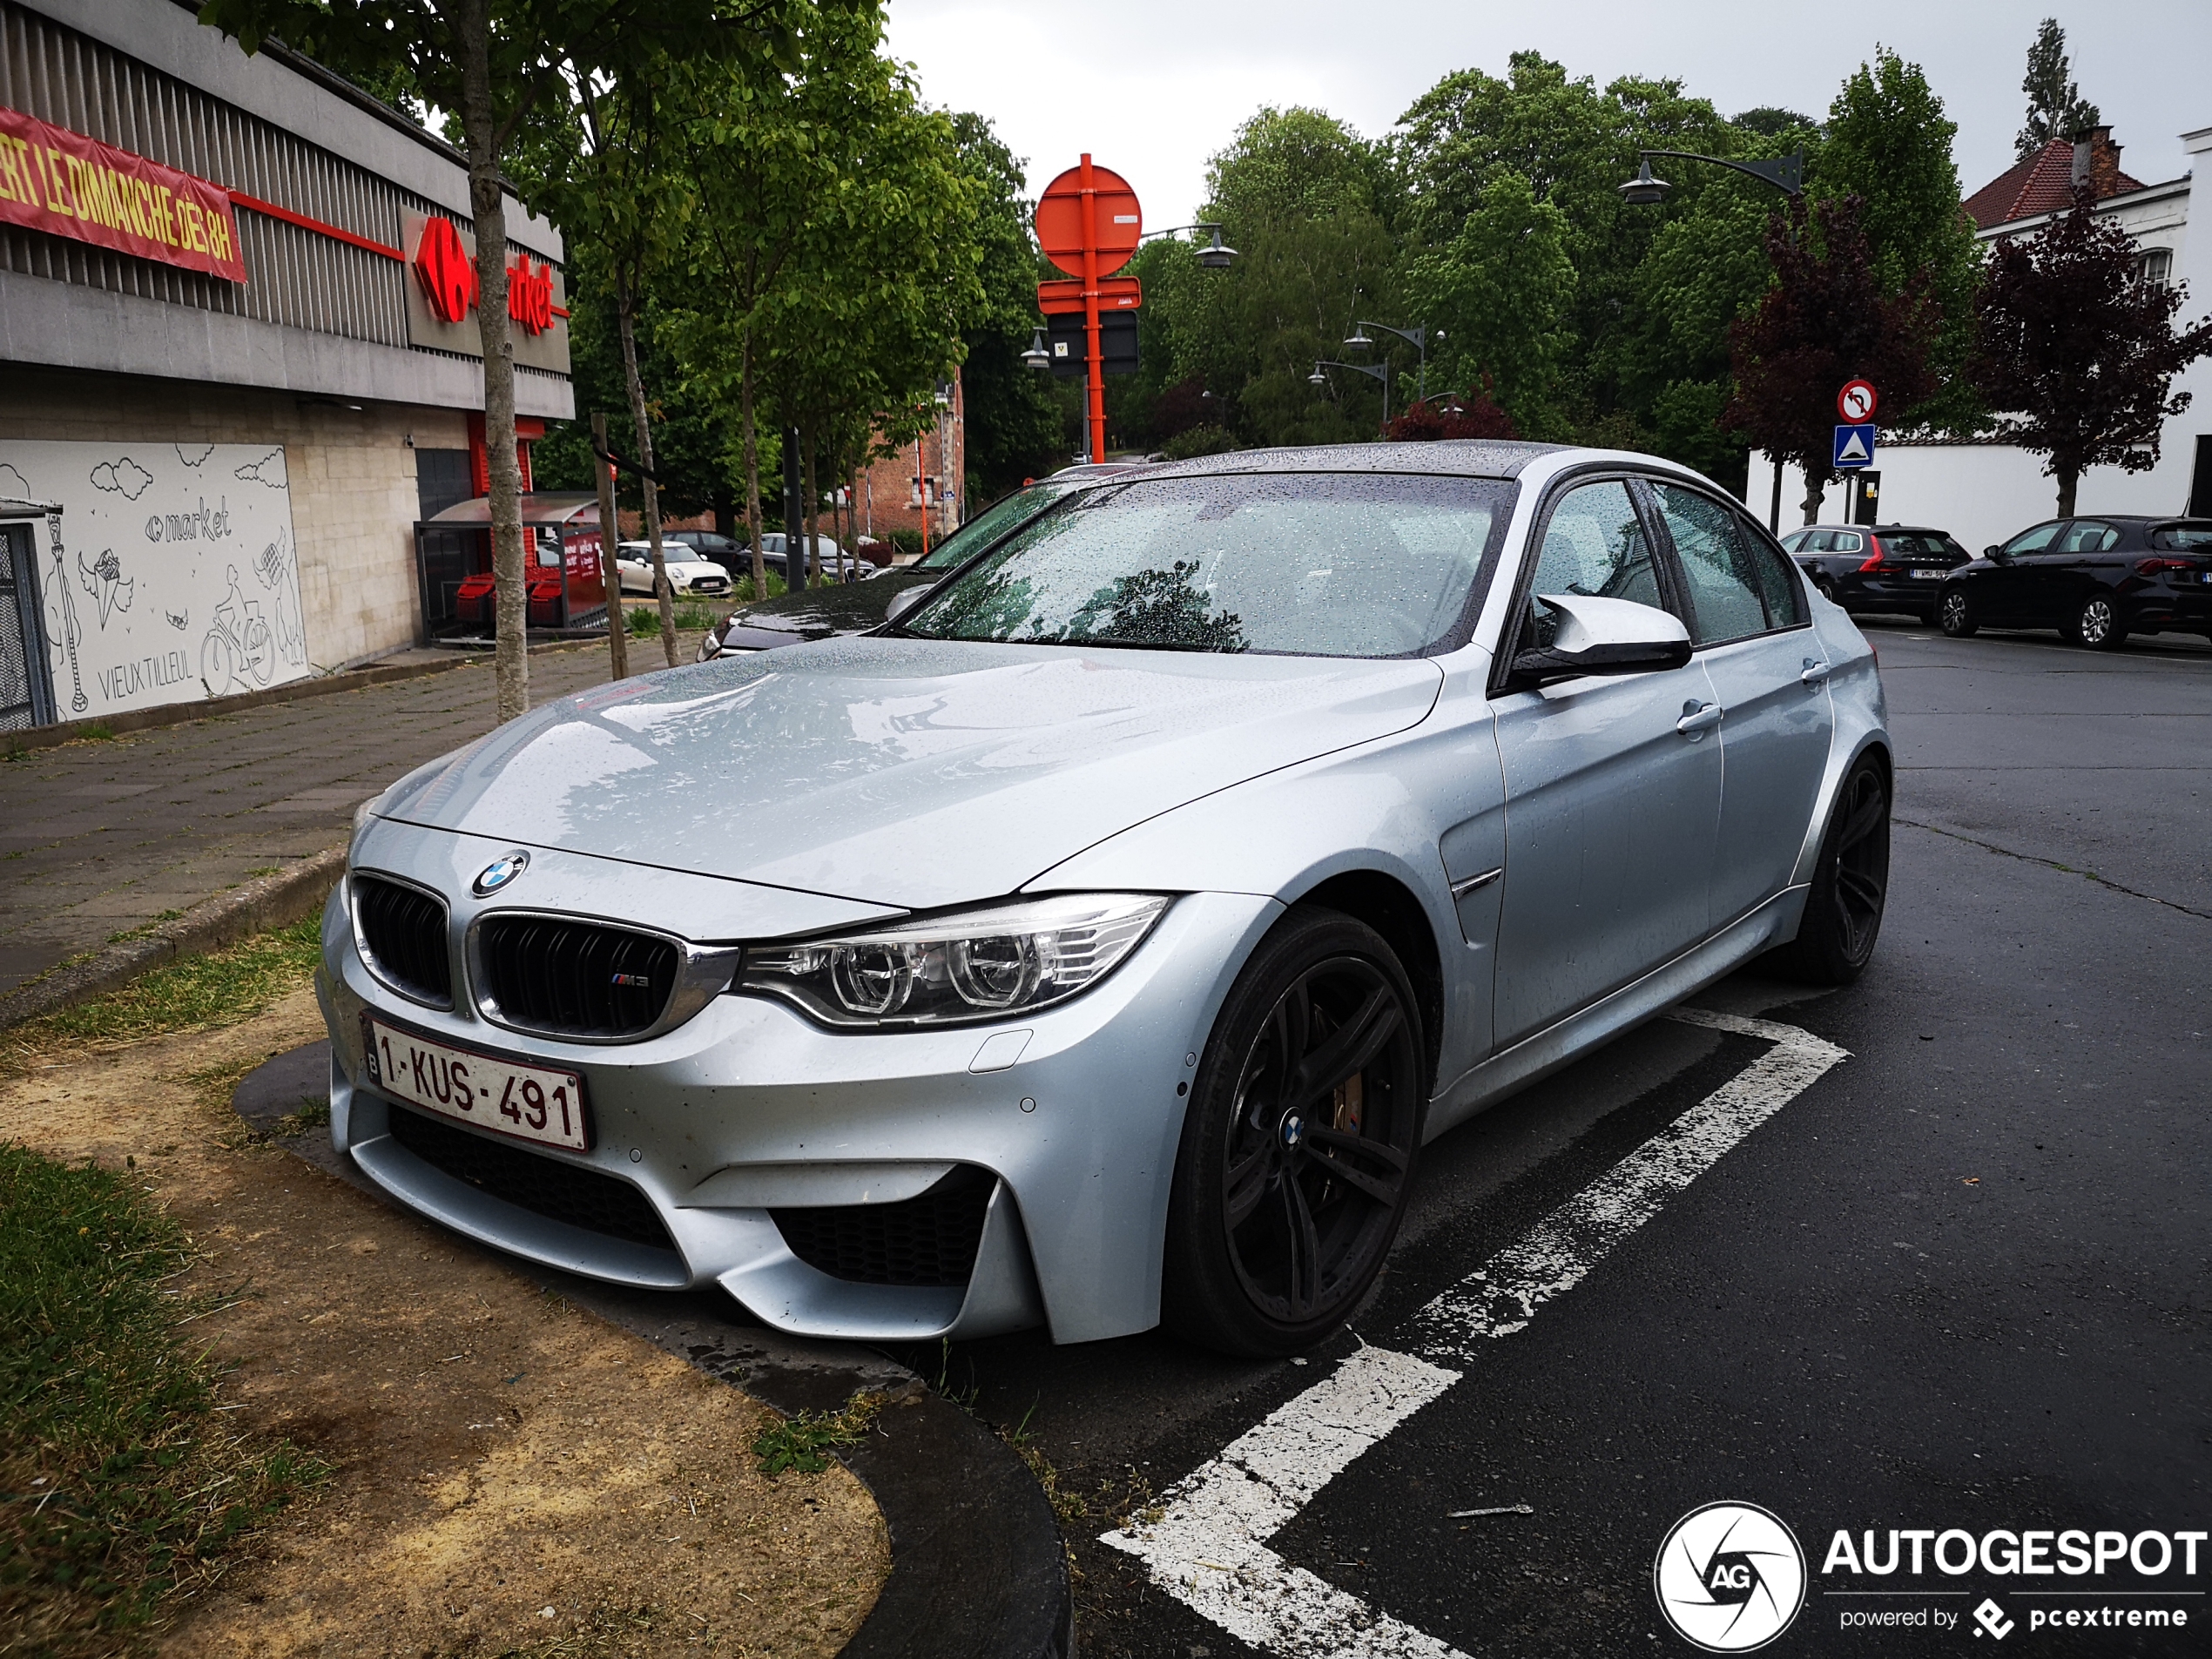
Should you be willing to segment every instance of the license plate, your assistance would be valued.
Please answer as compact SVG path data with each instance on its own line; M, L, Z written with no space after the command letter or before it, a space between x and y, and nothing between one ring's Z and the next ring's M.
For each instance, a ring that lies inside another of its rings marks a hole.
M1932 580L1940 580L1947 575L1947 570L1940 568L1912 568L1909 573L1913 579Z
M591 1143L580 1076L563 1070L526 1065L426 1039L364 1015L370 1078L386 1093L427 1111L519 1139L577 1151L590 1150Z

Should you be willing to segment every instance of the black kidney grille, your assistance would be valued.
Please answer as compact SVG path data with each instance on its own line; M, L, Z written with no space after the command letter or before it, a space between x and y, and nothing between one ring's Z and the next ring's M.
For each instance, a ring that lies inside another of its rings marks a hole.
M440 901L411 887L356 872L350 880L361 932L379 976L413 997L442 1006L450 1006L452 988L446 907Z
M478 954L488 992L505 1022L551 1033L615 1038L644 1031L659 1018L674 989L682 959L675 945L661 938L594 924L533 916L494 916L479 924Z
M958 1166L921 1195L893 1204L772 1210L772 1217L794 1256L824 1273L848 1282L914 1286L964 1286L973 1271L995 1177L974 1166Z
M641 1190L627 1182L543 1157L520 1147L482 1136L394 1104L389 1110L393 1138L426 1163L490 1196L550 1219L638 1244L674 1251L673 1241L655 1209Z

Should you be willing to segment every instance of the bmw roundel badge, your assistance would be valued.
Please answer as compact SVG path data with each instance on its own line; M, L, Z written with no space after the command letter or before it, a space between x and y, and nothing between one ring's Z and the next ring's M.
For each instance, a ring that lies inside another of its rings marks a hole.
M474 880L473 891L476 897L487 897L504 889L523 872L529 861L529 853L516 848L505 854L485 867Z

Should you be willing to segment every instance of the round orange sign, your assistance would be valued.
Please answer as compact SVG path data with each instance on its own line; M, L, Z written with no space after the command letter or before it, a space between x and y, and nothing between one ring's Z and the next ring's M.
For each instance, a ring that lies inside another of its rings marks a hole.
M1096 274L1102 277L1122 267L1135 252L1142 233L1142 211L1134 190L1116 172L1089 163L1066 171L1052 180L1040 197L1035 219L1039 246L1056 266L1074 276L1084 276L1083 258L1087 245L1097 251Z

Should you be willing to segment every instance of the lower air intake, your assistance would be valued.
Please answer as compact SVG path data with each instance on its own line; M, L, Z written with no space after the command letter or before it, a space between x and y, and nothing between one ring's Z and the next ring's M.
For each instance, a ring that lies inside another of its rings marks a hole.
M997 1180L988 1170L960 1165L916 1197L892 1204L772 1210L772 1214L788 1246L799 1260L833 1278L849 1282L904 1286L948 1287L965 1285L973 1273L988 1205Z
M517 1147L485 1137L394 1104L389 1110L392 1137L424 1162L487 1195L548 1218L626 1242L674 1251L675 1244L656 1211L640 1190L628 1182L554 1160Z

